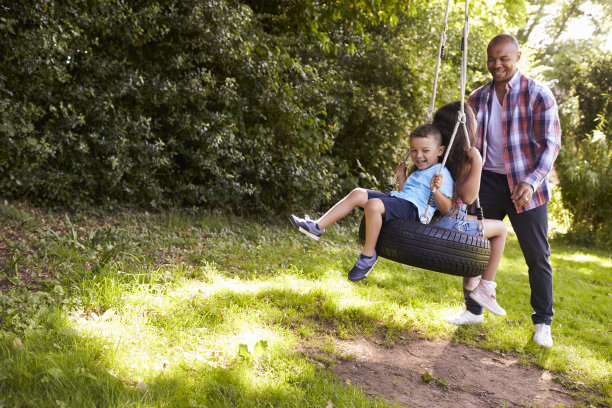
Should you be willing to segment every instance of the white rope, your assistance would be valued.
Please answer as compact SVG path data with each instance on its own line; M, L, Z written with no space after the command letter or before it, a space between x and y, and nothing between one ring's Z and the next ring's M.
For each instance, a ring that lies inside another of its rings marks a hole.
M467 137L467 132L465 132L465 114L463 110L458 111L458 119L454 127L452 135L447 148L438 174L441 174L444 168L458 130L459 124L463 123L464 127L464 131ZM436 190L436 186L434 185L431 191L430 198L428 204L424 213L420 217L421 223L425 224L429 223L430 219L428 215L430 209L432 204L434 194ZM469 145L469 139L468 142Z
M431 123L432 121L438 82L439 74L439 69L441 61L443 57L446 39L446 33L448 29L448 14L451 0L447 0L444 19L444 27L440 37L440 39L436 63L434 80L432 92L430 100L430 104L426 115L426 119L427 123Z
M471 145L469 140L469 136L465 122L466 122L465 108L464 104L467 72L467 41L469 33L469 8L468 6L469 0L465 0L465 15L461 48L462 50L462 56L460 80L460 109L458 113L458 119L456 123L441 166L438 174L441 174L444 168L458 129L459 124L462 124L463 129L468 149L470 149ZM430 218L428 214L431 207L436 189L435 184L431 192L425 212L420 217L421 222L425 224L430 222ZM430 111L428 111L428 116L433 110L433 105L435 94L435 84L430 105ZM484 227L482 220L479 219L479 232L483 233ZM478 195L476 199L477 206L480 206ZM436 73L436 81L437 79L437 71ZM448 1L447 6L448 9Z
M435 104L435 100L437 91L440 66L444 53L446 38L446 33L448 29L448 17L451 0L447 0L444 17L444 27L440 37L435 69L434 81L428 110L426 114L426 123L432 123L433 115ZM396 185L399 175L399 171L396 171L387 188L387 193L389 193ZM408 153L402 162L405 164L410 156Z
M460 81L460 109L458 113L458 118L448 145L438 174L441 174L444 168L457 133L459 125L462 125L468 151L472 147L470 142L466 124L465 105L464 105L467 71L467 54L468 46L467 41L469 34L469 0L465 0L464 23L461 47L462 51L462 55ZM448 29L448 16L451 0L447 0L444 19L444 27L440 37L433 87L428 110L426 116L427 124L432 122L438 83L440 63L443 56L446 39L446 33ZM433 202L434 196L436 189L435 184L431 192L425 212L420 217L421 222L425 224L429 223L430 219L428 214ZM397 171L387 188L387 194L391 191L397 182L399 171ZM478 218L478 229L480 234L484 237L484 225L480 215ZM411 154L407 154L402 163L406 163ZM477 207L480 207L478 194L475 202Z

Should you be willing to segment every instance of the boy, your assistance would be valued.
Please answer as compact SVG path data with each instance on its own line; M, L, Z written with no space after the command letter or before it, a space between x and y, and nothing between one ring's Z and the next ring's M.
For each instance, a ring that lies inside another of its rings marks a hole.
M352 191L317 220L312 220L307 215L302 219L291 214L290 221L301 232L317 241L328 226L345 217L356 207L364 208L366 223L365 245L354 266L348 274L348 280L357 281L364 279L373 268L378 258L375 248L382 224L396 218L417 221L426 210L431 188L436 187L432 212L438 209L444 214L450 211L452 203L453 181L449 172L446 168L438 175L441 166L439 162L446 148L442 144L442 136L439 130L431 124L418 126L410 135L410 155L413 165L407 177L405 161L398 164L400 190L388 194L377 191L358 188Z

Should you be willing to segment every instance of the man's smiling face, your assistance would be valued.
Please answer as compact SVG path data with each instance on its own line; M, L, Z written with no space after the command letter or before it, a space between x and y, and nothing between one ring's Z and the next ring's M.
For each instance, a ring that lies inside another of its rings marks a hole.
M492 76L496 84L509 82L517 71L517 64L520 59L521 53L511 41L503 41L498 43L489 45L487 52L488 55L487 64L488 69Z

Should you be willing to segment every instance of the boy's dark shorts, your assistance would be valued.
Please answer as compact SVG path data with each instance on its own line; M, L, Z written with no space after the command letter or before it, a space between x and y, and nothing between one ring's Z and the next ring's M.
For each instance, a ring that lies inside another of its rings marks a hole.
M407 200L389 195L389 194L374 190L367 190L368 196L368 200L375 198L381 199L385 208L384 223L395 219L403 219L417 221L419 220L418 208L411 202Z

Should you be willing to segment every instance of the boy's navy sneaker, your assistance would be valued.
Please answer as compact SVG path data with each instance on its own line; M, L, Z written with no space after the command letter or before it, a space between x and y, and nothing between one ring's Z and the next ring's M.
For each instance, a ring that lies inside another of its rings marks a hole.
M377 257L376 251L370 259L362 254L360 254L354 266L348 274L348 279L352 281L358 281L366 278L369 273L373 268L377 261L378 256Z
M292 214L289 218L291 222L299 231L316 240L319 240L320 236L326 231L324 230L320 230L317 225L315 221L311 220L309 216L305 215L304 219L297 217Z

